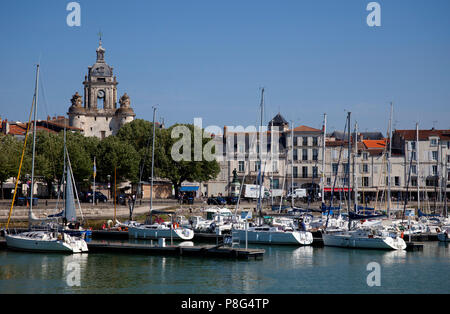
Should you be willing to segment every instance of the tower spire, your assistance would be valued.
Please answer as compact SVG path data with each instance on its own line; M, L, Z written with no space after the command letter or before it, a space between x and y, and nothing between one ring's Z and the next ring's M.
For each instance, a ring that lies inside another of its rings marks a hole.
M103 35L101 31L100 30L98 34L99 38L99 46L96 51L97 51L97 62L104 62L104 58L105 50L102 46L102 37Z
M103 33L102 35L101 29L98 34L99 38L99 47L103 46L102 45L102 37Z

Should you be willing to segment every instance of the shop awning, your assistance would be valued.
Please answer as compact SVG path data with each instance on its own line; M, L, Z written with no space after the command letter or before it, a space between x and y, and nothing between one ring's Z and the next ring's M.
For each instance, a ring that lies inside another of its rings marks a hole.
M198 191L199 187L197 186L183 186L180 188L180 192L191 192Z

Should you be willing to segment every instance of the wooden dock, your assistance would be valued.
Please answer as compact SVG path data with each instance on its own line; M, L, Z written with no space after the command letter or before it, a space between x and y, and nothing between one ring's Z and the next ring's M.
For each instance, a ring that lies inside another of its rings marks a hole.
M145 244L118 243L102 242L93 242L88 243L89 253L95 253L99 252L106 253L116 253L156 255L183 256L206 257L215 257L241 259L249 260L250 259L262 259L266 250L260 249L246 249L226 247L218 247L213 245L193 246L167 246L163 247Z
M424 243L418 242L407 242L405 241L407 245L406 251L411 251L409 252L416 251L423 251Z
M265 251L264 249L248 249L225 247L223 246L219 247L214 245L192 246L170 246L160 247L155 245L126 243L99 241L88 242L89 253L107 253L130 254L160 255L163 256L180 256L203 257L213 257L237 259L250 260L250 259L259 260L263 259ZM0 238L0 250L7 250L6 240Z
M128 236L128 232L126 231L121 231L101 230L92 230L92 236L91 234L92 239L97 240L97 239L102 240L114 239L117 240L125 240L129 238Z

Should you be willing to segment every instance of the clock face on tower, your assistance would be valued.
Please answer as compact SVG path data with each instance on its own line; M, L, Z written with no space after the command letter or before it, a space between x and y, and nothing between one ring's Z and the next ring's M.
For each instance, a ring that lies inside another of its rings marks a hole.
M106 93L102 90L99 90L97 94L98 98L104 98L105 94Z

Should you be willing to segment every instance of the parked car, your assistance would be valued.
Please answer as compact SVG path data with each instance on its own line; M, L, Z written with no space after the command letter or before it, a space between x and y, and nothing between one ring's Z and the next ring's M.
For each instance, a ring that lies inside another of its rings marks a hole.
M236 196L231 196L227 197L227 201L226 199L228 205L236 205L238 201L238 197Z
M227 202L223 197L217 196L219 197L212 197L208 198L207 203L209 205L226 205L227 203Z
M85 202L92 202L93 200L93 192L91 191L87 192L83 192L82 195L82 196L80 199ZM103 193L96 191L95 194L95 198L96 202L101 202L105 203L109 200L108 199Z

